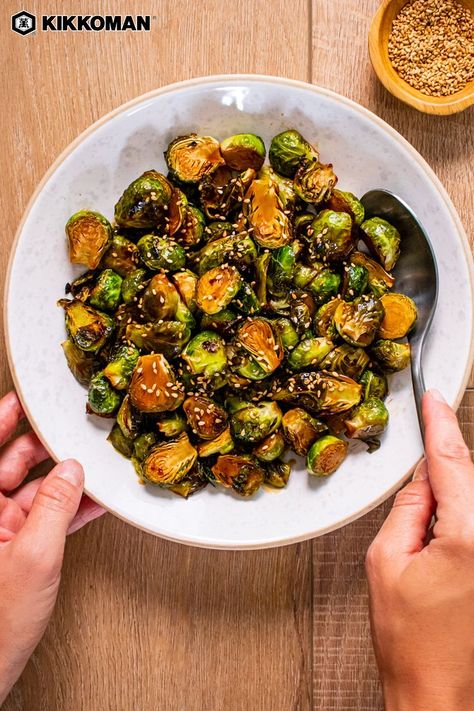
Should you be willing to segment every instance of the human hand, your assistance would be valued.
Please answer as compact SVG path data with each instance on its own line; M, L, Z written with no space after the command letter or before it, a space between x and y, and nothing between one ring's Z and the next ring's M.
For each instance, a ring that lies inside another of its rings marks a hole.
M460 431L454 411L448 406L437 391L429 391L423 401L426 458L416 469L412 482L399 492L390 513L368 551L366 565L369 584L371 624L374 646L382 683L387 711L471 711L474 707L474 465ZM433 513L437 516L434 528L430 530Z
M0 706L44 633L56 600L59 585L66 533L71 533L102 514L104 510L83 494L83 469L77 461L69 460L60 463L45 477L33 480L19 488L31 468L50 456L32 431L9 441L24 414L15 393L10 393L0 400L0 476Z

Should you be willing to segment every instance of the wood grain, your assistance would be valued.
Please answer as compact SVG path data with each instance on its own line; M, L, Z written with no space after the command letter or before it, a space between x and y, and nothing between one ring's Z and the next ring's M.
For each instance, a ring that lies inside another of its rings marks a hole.
M351 526L310 543L270 551L238 553L197 550L159 540L134 529L109 515L69 539L59 601L47 634L3 708L7 711L110 711L152 710L185 711L310 711L380 711L380 692L369 639L363 557L368 545L388 510L389 502ZM10 15L25 8L19 1L3 0L0 7L1 67L0 85L6 106L0 117L0 149L3 160L2 202L3 242L0 252L0 273L4 275L10 242L32 190L57 154L81 131L106 112L132 97L168 82L211 73L246 72L277 74L320 83L347 95L378 113L410 140L434 167L450 192L472 240L473 236L472 189L467 179L474 150L473 110L448 119L422 116L393 100L380 86L371 72L366 46L367 31L378 0L296 0L292 3L207 0L205 4L183 0L101 0L101 13L151 13L157 16L150 34L46 34L21 38L9 31ZM459 412L470 447L474 447L474 393L468 393ZM68 14L96 12L88 0L68 0ZM32 12L58 11L40 0L30 0L27 9ZM1 393L12 384L5 365L0 370Z

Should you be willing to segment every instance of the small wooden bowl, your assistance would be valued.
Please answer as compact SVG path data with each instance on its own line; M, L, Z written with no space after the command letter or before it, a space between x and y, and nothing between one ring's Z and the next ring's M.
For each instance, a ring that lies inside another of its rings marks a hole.
M383 0L383 1L372 22L369 34L369 51L372 64L379 79L389 92L404 102L422 112L441 115L453 114L464 110L474 104L474 80L470 82L460 91L445 97L434 97L428 96L412 87L400 77L391 64L388 54L388 41L394 19L408 0ZM462 0L463 4L474 14L474 0Z

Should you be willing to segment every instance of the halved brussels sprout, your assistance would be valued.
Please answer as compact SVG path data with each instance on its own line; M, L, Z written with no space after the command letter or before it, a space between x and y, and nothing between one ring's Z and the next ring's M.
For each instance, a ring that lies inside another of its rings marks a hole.
M137 436L134 441L134 456L139 462L143 462L157 442L157 438L155 432L146 432Z
M204 441L197 444L198 455L203 458L218 454L227 454L233 451L234 447L234 442L231 434L230 427L227 427L219 436L212 440Z
M359 403L361 399L362 386L352 379L345 376L324 371L320 372L299 373L284 380L274 389L273 400L294 403L316 414L329 415L347 411Z
M273 296L280 297L287 295L294 275L296 260L295 250L293 243L272 251L270 261L268 266L267 281L267 286L268 290Z
M242 171L251 168L257 171L261 168L265 160L266 150L263 140L259 136L249 133L247 134L237 134L223 140L220 145L221 154L228 166L235 170Z
M191 336L191 330L189 326L178 321L153 322L140 324L133 323L126 325L126 340L136 345L139 349L163 354L166 358L173 358L180 354L184 347L188 342Z
M360 227L362 238L370 251L381 263L385 270L390 271L393 269L400 255L400 245L401 239L400 234L396 228L384 219L377 217L372 217L362 223Z
M392 288L395 282L394 278L384 270L382 266L362 252L355 251L350 256L350 263L354 265L364 267L368 273L368 284L369 288L376 297L381 297L388 289Z
M331 195L332 191L338 180L333 170L332 164L322 164L316 160L309 161L303 159L294 177L294 187L296 195L305 202L314 205L318 205L328 199Z
M314 219L311 225L313 232L311 236L310 253L311 259L333 261L338 261L346 258L355 247L355 241L352 229L352 219L348 213L329 210L322 210Z
M304 289L308 287L318 274L319 269L315 268L315 267L297 263L294 270L293 279L294 284L297 288ZM315 216L311 216L313 220Z
M268 375L275 371L279 366L283 359L284 355L283 347L278 333L274 332L270 322L262 318L248 318L237 332L237 337L238 341L242 346L253 358L263 371Z
M291 352L288 356L288 365L294 370L312 369L312 367L319 366L326 357L335 347L334 343L330 340L324 337L310 337L302 340Z
M368 271L364 266L360 266L355 264L349 263L344 269L343 285L342 290L342 295L344 299L350 301L362 295L367 289L369 281L369 276Z
M170 437L174 438L187 430L187 420L181 413L177 411L166 412L158 416L156 425L158 430L163 436L168 438Z
M194 206L188 206L182 226L176 234L176 240L187 247L192 247L198 245L201 241L203 237L205 225L205 219L203 213L199 209Z
M200 276L213 268L225 263L235 263L239 268L244 267L250 267L254 265L257 259L257 251L254 242L246 235L237 235L216 239L208 243L198 252L194 255L195 269Z
M370 296L362 296L351 302L340 301L334 315L334 323L340 336L351 345L366 347L372 343L383 319L384 315L384 308L380 300Z
M123 279L121 287L121 298L125 304L130 304L138 301L144 289L149 278L147 270L140 268L130 273L127 277Z
M166 275L162 273L158 273L153 276L143 293L141 302L143 311L146 318L155 321L161 319L166 320L175 319L180 299L177 289L171 282Z
M293 295L290 301L290 318L296 329L299 334L302 335L311 328L312 321L316 310L316 304L313 295L308 292L300 292Z
M291 465L280 460L276 460L267 464L265 468L265 478L264 483L273 487L274 488L283 488L287 485L291 472Z
M265 474L264 469L257 462L254 458L249 455L238 455L229 454L225 455L220 455L212 468L212 474L216 482L227 488L232 488L240 495L245 497L253 495L260 487L264 483Z
M142 262L151 270L156 271L161 269L169 271L177 271L184 268L186 260L186 254L184 250L178 243L166 238L157 236L152 234L148 234L141 237L137 244Z
M182 405L188 422L194 433L202 439L213 440L221 434L227 428L227 414L225 410L213 400L207 397L199 395L195 395L187 398Z
M311 230L311 224L314 218L314 213L306 212L301 212L296 215L294 219L294 227L295 237L302 240L305 243L310 241L310 238L313 233Z
M162 225L172 197L173 188L165 176L154 170L150 170L145 172L128 186L115 206L115 220L120 227L144 229L153 228Z
M168 234L172 237L178 232L185 222L188 204L188 200L183 191L176 187L173 187L171 197L168 208Z
M243 349L238 349L236 356L232 355L232 358L230 355L232 347L228 346L227 350L230 367L239 377L252 381L259 381L265 379L268 375L264 369Z
M98 212L83 210L76 213L69 218L65 228L69 246L69 260L73 263L86 265L90 269L96 269L112 237L112 228L108 220Z
M361 225L365 218L365 210L362 204L353 193L336 189L334 189L331 196L328 201L328 207L332 210L339 212L346 212L351 215L352 218L357 226Z
M140 255L137 246L130 240L120 235L114 235L111 243L104 255L101 264L102 267L111 269L123 278L125 278L133 273L137 270L140 260Z
M186 475L186 476L177 483L167 488L174 493L179 495L186 499L190 496L206 487L208 485L209 481L205 466L197 461L190 471Z
M211 173L219 166L224 164L220 149L219 142L210 136L198 136L195 132L187 135L178 137L170 143L164 155L171 178L183 183L198 183L204 175Z
M260 461L267 462L271 462L279 458L284 453L286 445L285 439L281 431L282 430L277 430L266 437L257 444L252 451L253 455L257 457Z
M200 277L197 285L196 300L200 309L206 313L212 315L217 313L226 307L232 301L239 291L242 281L239 273L235 267L224 264L208 271Z
M383 374L372 371L374 370L366 369L360 378L359 381L363 388L363 393L364 401L372 397L376 397L383 400L388 395L388 387L387 378Z
M347 443L340 439L332 435L325 435L316 441L311 447L307 456L307 468L309 474L319 477L325 477L335 472L345 459L347 454Z
M61 345L69 368L77 381L83 386L88 387L93 374L101 368L101 360L93 353L88 353L79 348L72 340L66 340Z
M334 324L334 315L341 301L339 298L333 298L318 309L314 320L315 330L318 335L334 340L339 335Z
M397 343L391 340L380 339L375 342L371 350L371 354L384 370L391 372L399 371L404 369L410 365L411 353L411 349L409 343Z
M114 328L114 321L107 315L98 311L78 300L60 299L57 304L65 310L65 325L69 337L81 350L96 353L103 347L113 332Z
M320 364L321 370L335 371L358 381L369 363L370 359L366 352L363 348L354 347L348 344L344 344L337 347L328 354Z
M225 382L225 374L227 367L227 358L225 344L221 337L216 333L212 331L203 331L191 339L184 349L181 355L186 364L190 374L200 376L212 382L215 388L222 386Z
M163 355L144 355L140 357L133 373L129 389L131 402L139 411L151 413L176 410L184 401L184 393L182 384L176 380L175 373Z
M234 438L246 443L250 443L259 442L280 427L282 419L282 413L278 405L274 402L269 401L253 404L239 410L231 415L230 421L231 431Z
M86 301L93 307L103 311L114 311L120 302L122 277L111 269L106 269L98 273L92 271L88 272L77 279L73 283L66 288L67 292L72 294L76 298L82 301Z
M127 458L131 458L133 451L133 439L127 438L117 424L114 424L107 438L107 440L111 443L115 450Z
M143 475L147 482L167 487L175 484L182 480L191 469L196 461L197 457L197 451L190 442L187 433L182 433L177 439L165 442L154 446L149 453L143 463Z
M384 317L380 325L378 335L383 339L388 339L393 340L405 337L412 329L417 319L417 309L415 303L410 297L402 294L390 292L381 297L381 302L384 308Z
M240 312L248 316L258 313L261 309L260 301L251 285L247 282L242 280L239 290L235 298L233 303Z
M197 310L196 293L198 278L191 270L184 270L183 271L175 272L172 276L173 281L183 301L192 314Z
M324 303L337 295L340 287L341 281L340 275L329 269L325 268L320 271L317 274L307 287L315 298L318 304Z
M213 221L208 224L204 229L203 239L208 242L225 237L235 236L235 231L232 224L227 221Z
M368 440L381 434L387 427L389 418L389 414L387 409L382 400L376 397L371 397L360 404L352 410L349 417L344 420L347 436L354 439Z
M283 209L283 205L274 182L267 176L253 181L245 195L243 206L248 225L256 242L263 248L276 249L290 243L292 238L292 227L288 216Z
M90 382L88 393L87 413L94 414L104 417L109 417L113 416L120 406L121 398L119 394L112 387L108 379L104 375L101 371L93 375Z
M279 337L285 351L290 351L295 348L299 341L299 335L288 318L282 317L272 321L272 328Z
M293 179L302 159L317 160L319 155L315 147L308 143L298 131L291 129L277 135L272 139L269 154L270 163L273 169L282 175Z
M301 408L295 408L287 411L283 416L282 423L284 435L292 450L297 454L301 456L306 456L313 442L323 433L328 429L326 424L312 416Z
M126 439L133 440L138 434L139 429L142 423L142 414L132 406L129 394L126 394L121 404L116 417L118 426Z
M254 169L248 169L234 178L231 170L226 166L218 168L212 175L206 175L199 184L200 198L200 203L206 216L211 220L225 220L238 209L240 209L245 193L256 175Z
M139 351L134 345L128 344L120 344L115 350L109 362L103 372L106 377L114 388L118 390L122 390L127 388L138 360L139 356Z

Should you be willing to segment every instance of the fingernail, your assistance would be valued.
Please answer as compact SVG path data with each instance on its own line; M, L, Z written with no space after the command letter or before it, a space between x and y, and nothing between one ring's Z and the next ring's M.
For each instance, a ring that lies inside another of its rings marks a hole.
M446 404L446 401L442 394L436 389L430 389L429 391L430 395L435 401Z
M71 459L62 462L58 465L57 476L58 476L73 484L75 486L82 486L84 477L82 466L75 460Z
M412 479L414 481L419 481L428 479L428 469L426 459L423 459L417 466L414 472Z

